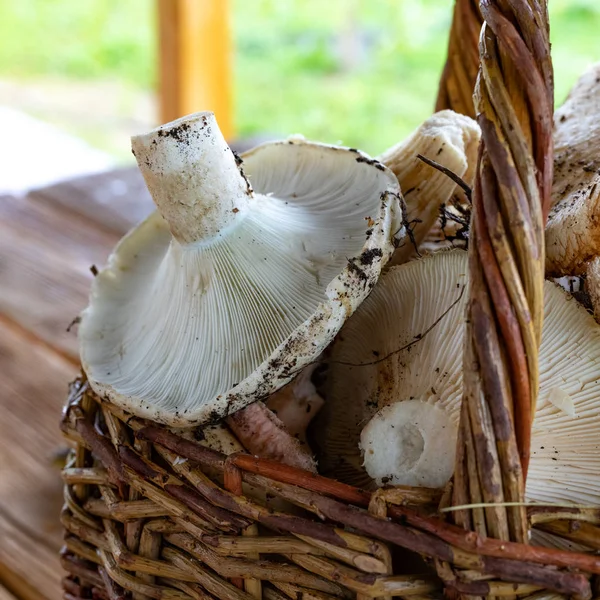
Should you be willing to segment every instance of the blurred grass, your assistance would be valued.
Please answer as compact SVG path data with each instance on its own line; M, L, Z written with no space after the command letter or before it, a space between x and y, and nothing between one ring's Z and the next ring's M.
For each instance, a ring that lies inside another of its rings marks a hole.
M284 135L299 132L311 138L357 146L375 154L404 136L431 113L445 53L453 0L231 0L235 41L235 117L240 138L257 134ZM49 77L80 80L115 80L135 89L151 91L156 82L154 0L0 0L0 78L35 83L36 78ZM577 76L589 65L600 60L600 3L595 0L550 0L557 101L561 102Z

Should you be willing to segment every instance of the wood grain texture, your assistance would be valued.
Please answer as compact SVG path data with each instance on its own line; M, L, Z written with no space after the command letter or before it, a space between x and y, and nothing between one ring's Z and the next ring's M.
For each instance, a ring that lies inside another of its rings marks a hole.
M150 214L155 208L142 176L136 167L126 167L105 173L81 177L73 179L33 191L27 197L28 201L44 205L56 211L65 211L68 217L78 216L89 224L94 224L99 228L120 237Z
M76 333L66 331L68 324L87 303L92 276L90 265L102 266L112 248L123 234L152 211L152 202L136 169L123 169L109 173L76 179L35 191L25 197L0 196L0 405L3 417L0 427L0 582L21 600L39 599L54 600L62 597L60 581L63 573L58 556L63 534L58 515L62 504L62 485L59 470L54 464L55 453L64 447L58 424L69 381L75 376L78 356Z
M21 598L59 598L61 571L58 558L62 537L59 514L62 503L62 485L59 469L53 464L55 453L64 446L58 425L68 382L76 373L76 368L51 350L28 339L16 328L0 321L0 402L3 417L0 421L0 580Z
M26 197L0 196L0 405L3 417L0 427L0 582L21 600L38 599L54 600L62 597L60 581L63 573L58 556L62 535L59 513L62 502L62 484L58 468L53 463L55 453L64 446L58 425L69 381L75 376L78 357L76 333L66 331L68 324L87 303L92 274L89 269L92 264L102 266L112 248L124 233L152 211L152 203L138 170L124 169L115 172L72 180L33 192Z
M12 599L14 595L18 600L58 600L62 598L61 580L62 574L56 549L46 545L33 535L23 529L21 525L12 523L0 514L0 536L2 540L0 544L0 582L14 594L7 597Z
M92 275L89 269L92 264L100 266L104 263L111 249L118 240L118 236L98 229L81 218L53 209L44 203L4 196L0 201L0 313L40 338L63 353L76 359L78 354L75 332L66 332L68 325L85 306L87 302Z

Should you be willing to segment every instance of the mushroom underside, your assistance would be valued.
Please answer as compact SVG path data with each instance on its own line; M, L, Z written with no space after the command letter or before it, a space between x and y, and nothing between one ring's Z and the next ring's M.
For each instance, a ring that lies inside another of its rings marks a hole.
M341 330L328 355L327 381L321 390L326 401L315 425L321 471L351 484L373 488L387 483L441 487L450 479L453 470L462 386L462 351L468 263L465 251L442 252L389 270L367 300ZM526 493L527 500L541 502L594 505L600 501L600 461L597 425L600 414L600 327L578 302L554 283L545 282L545 320L540 355L540 391L532 434L532 451Z
M257 400L263 400L293 378L306 365L316 359L373 286L393 250L393 234L399 229L398 184L392 173L376 161L356 151L297 140L263 145L244 155L244 171L222 139L211 146L217 123L208 130L202 114L173 125L175 134L165 125L137 143L136 155L163 216L155 213L123 239L110 257L108 266L93 281L90 305L83 313L80 334L82 364L95 391L135 414L177 427L214 421ZM228 157L224 169L229 175L240 178L240 186L224 185L219 194L243 193L224 216L211 195L220 184L212 171L204 182L205 165L221 167L223 156L213 159L215 148ZM201 221L202 193L206 193L207 225ZM169 188L179 193L183 201L168 195ZM185 225L190 215L195 219L187 231Z

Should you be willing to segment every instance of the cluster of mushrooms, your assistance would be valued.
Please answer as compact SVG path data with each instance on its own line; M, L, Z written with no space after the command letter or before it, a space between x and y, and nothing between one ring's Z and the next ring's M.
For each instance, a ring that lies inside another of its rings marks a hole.
M461 184L430 164L432 159L470 186L476 164L480 130L473 120L449 111L436 113L403 142L374 159L357 150L309 142L299 137L262 145L239 157L229 149L211 113L197 113L132 139L134 153L158 210L121 240L106 265L93 282L89 306L83 312L79 331L82 365L95 392L129 412L179 430L202 428L205 443L226 453L244 450L370 489L391 484L443 488L452 476L462 389L462 354L468 284L467 251L468 200ZM547 227L547 276L544 327L540 358L541 386L534 426L527 492L528 501L585 505L600 504L600 327L591 313L600 318L600 127L600 66L584 74L555 116L555 175L552 210Z

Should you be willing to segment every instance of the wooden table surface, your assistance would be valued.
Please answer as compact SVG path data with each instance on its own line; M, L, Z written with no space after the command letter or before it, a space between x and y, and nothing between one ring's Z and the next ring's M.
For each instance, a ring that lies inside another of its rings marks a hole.
M0 600L58 600L61 596L61 570L58 555L62 542L59 514L62 502L62 486L55 456L65 445L59 431L59 421L69 382L78 372L76 331L67 332L68 325L86 304L91 277L90 265L103 265L111 249L123 234L152 210L152 204L137 169L125 169L87 177L35 191L24 197L0 196Z

